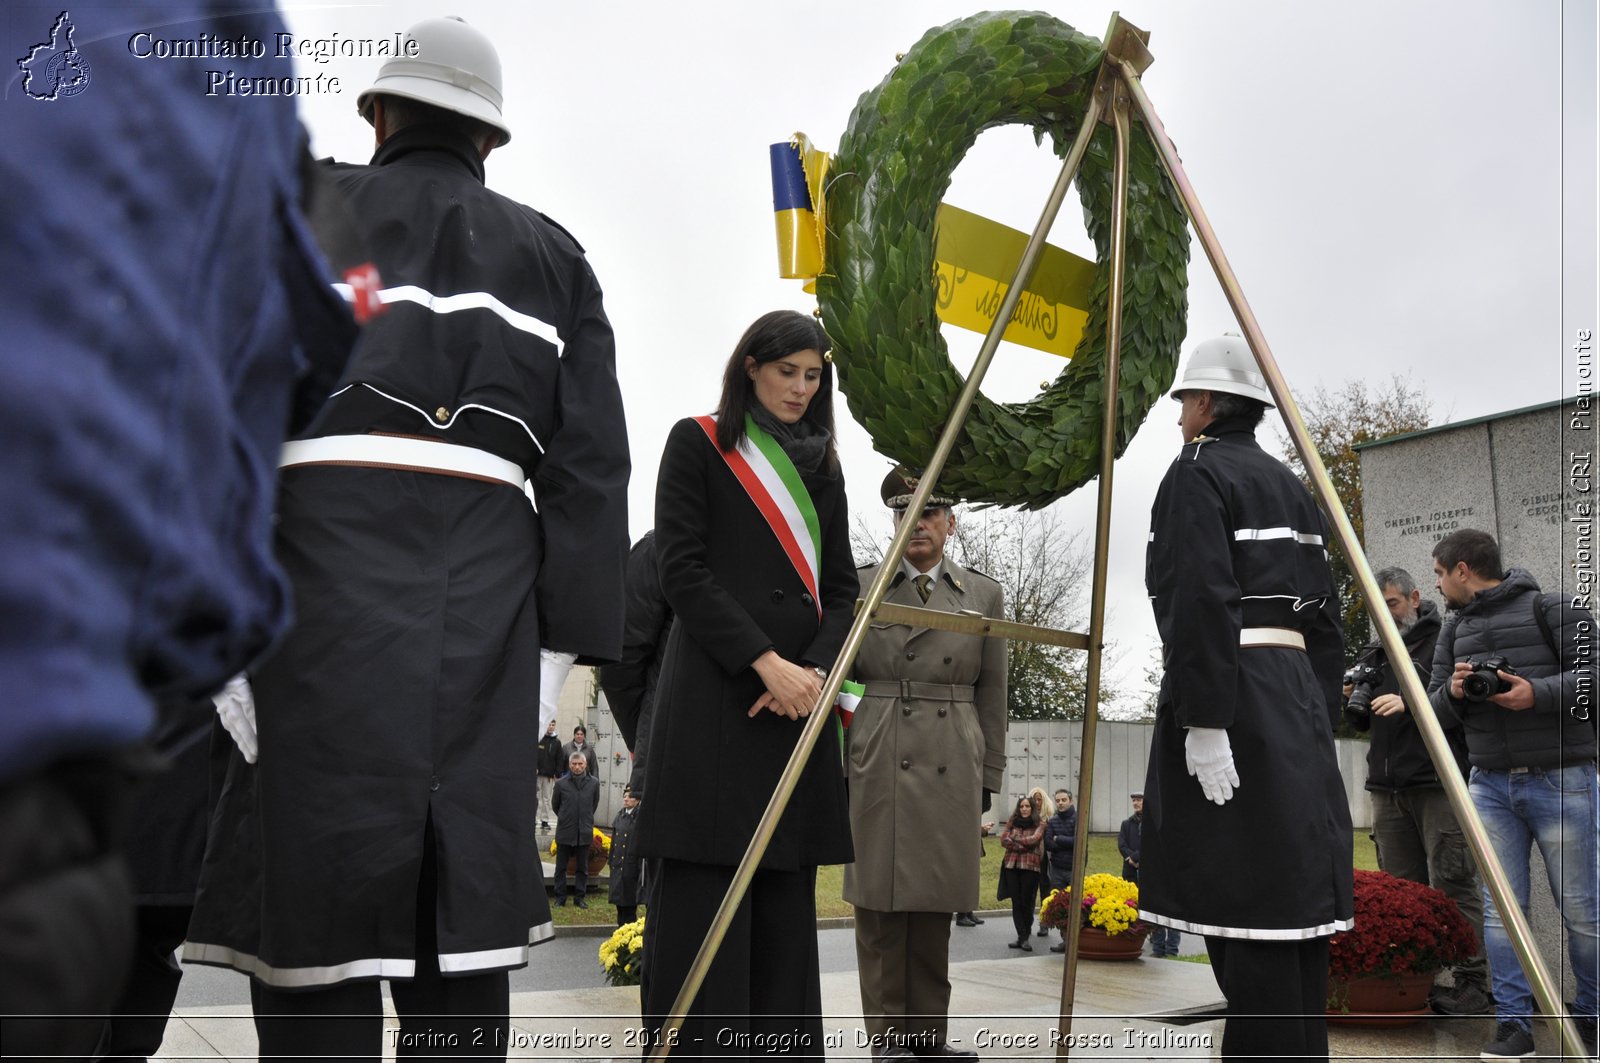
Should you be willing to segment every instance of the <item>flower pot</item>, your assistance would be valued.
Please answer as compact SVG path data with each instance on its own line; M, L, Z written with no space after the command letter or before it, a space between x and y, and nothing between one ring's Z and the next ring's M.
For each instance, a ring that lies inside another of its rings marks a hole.
M1434 979L1434 972L1394 975L1368 975L1347 979L1330 976L1329 982L1328 1021L1333 1024L1381 1027L1396 1027L1410 1025L1431 1014L1428 1002Z
M1132 928L1116 935L1109 935L1102 929L1095 927L1083 927L1080 931L1078 954L1080 959L1113 960L1134 960L1140 956L1149 928L1141 925Z
M594 877L606 869L609 857L605 854L598 854L590 853L587 865L587 874ZM576 857L569 857L566 864L566 874L575 876L577 869Z

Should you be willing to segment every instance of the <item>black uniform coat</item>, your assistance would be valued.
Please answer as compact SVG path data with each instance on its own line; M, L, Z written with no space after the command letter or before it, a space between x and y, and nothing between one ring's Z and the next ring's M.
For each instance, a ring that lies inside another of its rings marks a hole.
M554 837L559 844L588 846L592 844L596 811L599 802L600 785L594 776L569 774L557 780L553 787L552 802L557 821Z
M764 710L752 719L746 713L766 689L751 664L769 648L791 662L830 669L850 626L857 583L848 537L848 515L842 475L803 475L820 523L822 617L771 529L697 422L684 418L671 429L663 454L657 486L655 531L661 586L675 616L657 689L639 828L641 854L730 867L738 864L805 724ZM849 862L852 854L838 741L828 732L816 744L760 866L786 870Z
M610 873L608 899L614 906L639 905L642 892L642 862L635 845L634 834L638 819L638 806L633 810L622 809L614 819L609 858Z
M1183 448L1158 489L1147 556L1147 585L1164 648L1165 664L1144 794L1140 880L1142 918L1180 930L1229 937L1290 941L1325 936L1352 925L1351 821L1333 746L1343 666L1337 599L1327 558L1324 522L1310 495L1285 466L1259 449L1249 426L1220 420ZM1185 727L1226 728L1241 783L1231 800L1219 807L1206 799L1185 765ZM1304 634L1307 650L1239 646L1241 627L1293 628Z
M252 671L259 728L259 764L234 756L213 821L185 959L235 967L277 987L316 986L357 978L411 977L424 833L430 820L437 844L439 961L445 975L521 967L530 942L551 935L534 831L540 647L576 653L582 661L614 660L620 648L628 460L612 338L594 277L571 236L534 211L484 188L482 164L469 141L447 130L422 126L391 136L368 166L334 171L368 237L391 298L386 312L369 325L342 382L308 435L382 431L434 437L487 450L521 465L534 485L539 512L511 485L401 469L313 466L284 470L279 495L276 552L292 578L297 624L271 657Z

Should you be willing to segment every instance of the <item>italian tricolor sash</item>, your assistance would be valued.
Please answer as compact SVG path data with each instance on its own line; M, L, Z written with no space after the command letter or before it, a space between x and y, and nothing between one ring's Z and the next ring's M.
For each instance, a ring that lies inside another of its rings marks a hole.
M810 594L820 619L822 609L819 591L820 525L812 500L796 468L777 442L747 415L746 420L746 437L735 452L723 451L716 441L716 417L706 415L694 418L764 518Z

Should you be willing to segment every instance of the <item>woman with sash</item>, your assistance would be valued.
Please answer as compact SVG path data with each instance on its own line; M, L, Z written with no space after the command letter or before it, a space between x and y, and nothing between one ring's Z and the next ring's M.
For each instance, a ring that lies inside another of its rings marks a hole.
M848 631L858 586L851 555L844 485L832 437L832 375L826 336L813 317L778 310L761 317L747 329L728 360L716 415L682 419L669 433L658 476L655 531L662 590L675 615L659 679L644 788L652 797L640 810L637 847L654 861L647 919L641 1007L647 1028L660 1031ZM838 742L831 732L818 741L672 1050L672 1058L770 1056L824 1058L814 897L817 866L850 862L853 856Z

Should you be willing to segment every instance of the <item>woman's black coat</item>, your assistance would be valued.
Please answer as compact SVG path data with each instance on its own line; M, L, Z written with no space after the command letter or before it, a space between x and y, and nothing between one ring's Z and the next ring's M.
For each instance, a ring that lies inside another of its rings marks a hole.
M819 473L803 477L821 524L821 614L766 522L697 422L684 418L673 427L664 450L657 486L655 531L661 586L676 617L660 676L646 768L646 803L640 808L639 844L642 854L729 867L739 863L804 725L764 709L752 719L746 713L766 689L751 663L769 648L791 662L830 670L850 626L857 583L849 542L847 506L842 476ZM760 867L787 870L853 860L836 726L832 721L815 746Z

